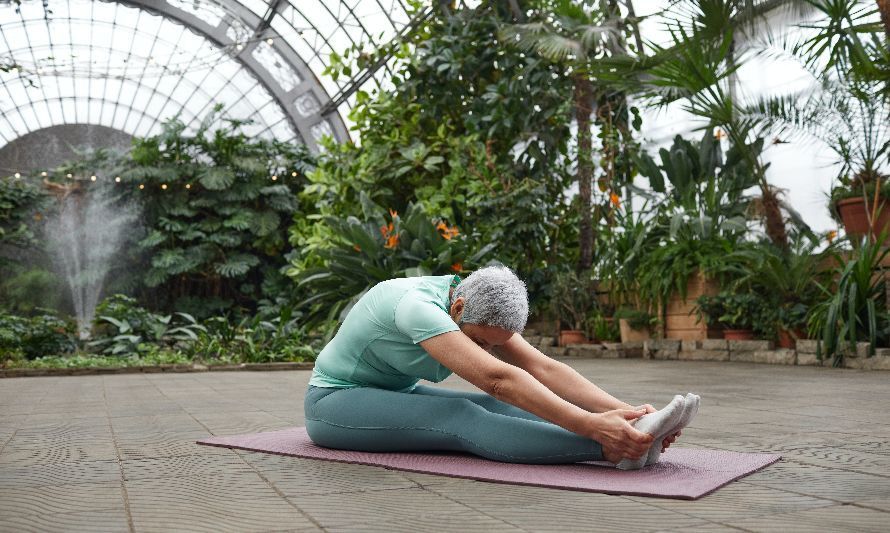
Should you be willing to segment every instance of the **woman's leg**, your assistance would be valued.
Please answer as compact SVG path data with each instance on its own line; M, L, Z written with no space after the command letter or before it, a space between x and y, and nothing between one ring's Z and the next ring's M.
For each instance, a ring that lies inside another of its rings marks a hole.
M486 393L480 392L462 391L422 385L417 385L412 394L420 394L450 398L465 398L482 407L490 412L524 419L547 423L551 423L550 422L520 408L499 400Z
M321 395L311 387L305 405L307 430L311 439L320 446L342 449L379 452L424 451L463 451L498 461L522 463L557 464L602 459L601 444L552 424L491 412L467 398L397 392L367 387L340 389Z

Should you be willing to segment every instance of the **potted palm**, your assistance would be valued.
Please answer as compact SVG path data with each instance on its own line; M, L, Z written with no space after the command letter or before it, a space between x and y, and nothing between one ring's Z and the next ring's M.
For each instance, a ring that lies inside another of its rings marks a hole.
M722 292L714 296L703 295L697 299L699 319L706 318L709 324L715 323L723 327L723 337L728 340L751 340L758 336L763 336L774 321L767 303L758 295L754 293L738 293Z

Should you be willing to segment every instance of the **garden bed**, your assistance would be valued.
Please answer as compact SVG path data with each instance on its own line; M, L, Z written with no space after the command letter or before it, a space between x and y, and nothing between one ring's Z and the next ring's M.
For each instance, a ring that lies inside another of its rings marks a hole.
M0 369L0 378L50 376L71 376L137 373L179 373L217 371L265 371L288 370L311 370L315 367L313 362L273 362L271 363L252 363L208 365L200 364L169 364L138 366L78 367L80 368L18 368Z

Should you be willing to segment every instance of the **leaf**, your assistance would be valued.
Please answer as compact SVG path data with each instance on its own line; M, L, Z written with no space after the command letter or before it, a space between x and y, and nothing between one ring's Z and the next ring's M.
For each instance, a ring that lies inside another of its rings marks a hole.
M209 167L202 171L199 178L200 183L206 188L210 190L221 190L226 189L234 183L235 177L229 168L221 167Z

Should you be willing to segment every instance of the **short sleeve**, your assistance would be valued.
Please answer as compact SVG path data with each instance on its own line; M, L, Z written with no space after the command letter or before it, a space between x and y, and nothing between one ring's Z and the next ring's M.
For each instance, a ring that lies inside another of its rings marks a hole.
M440 334L452 331L459 331L459 327L445 310L417 293L409 292L402 297L395 310L395 326L402 333L409 337L414 345Z

